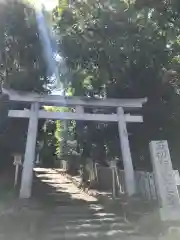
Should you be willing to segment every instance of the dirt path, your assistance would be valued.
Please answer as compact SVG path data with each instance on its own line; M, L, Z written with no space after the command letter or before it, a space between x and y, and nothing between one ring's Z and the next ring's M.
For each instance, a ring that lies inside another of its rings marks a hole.
M33 193L36 198L29 201L14 201L10 207L6 207L0 216L0 240L64 240L77 239L88 240L92 239L105 240L140 240L141 238L137 237L133 226L125 221L123 217L113 212L108 211L93 197L89 196L80 190L69 180L63 175L58 172L54 169L36 169L36 180L34 186Z

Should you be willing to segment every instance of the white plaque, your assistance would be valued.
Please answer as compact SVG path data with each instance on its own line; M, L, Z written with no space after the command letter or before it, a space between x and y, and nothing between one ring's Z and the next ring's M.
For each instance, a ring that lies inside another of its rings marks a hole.
M180 178L179 171L177 170L175 170L173 171L176 184L178 187L180 184Z
M113 160L111 161L110 162L110 167L112 168L116 168L117 164L116 166L116 162L117 161Z
M14 160L13 165L22 165L22 155L18 154L17 154L15 155L14 156Z
M152 141L150 144L150 148L151 156L153 167L155 178L156 185L159 198L160 202L161 208L165 210L165 212L167 208L169 213L171 208L173 213L175 209L180 208L180 203L178 191L176 184L171 161L168 145L167 141ZM171 218L171 216L168 217Z

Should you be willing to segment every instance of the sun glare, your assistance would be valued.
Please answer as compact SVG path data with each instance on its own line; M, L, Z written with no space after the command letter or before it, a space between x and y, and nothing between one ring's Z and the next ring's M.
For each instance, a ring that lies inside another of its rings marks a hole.
M34 5L34 6L38 8L39 7L42 5L45 5L43 6L47 9L46 10L50 11L57 6L58 2L58 0L37 0L39 1L35 0L29 0L30 3Z

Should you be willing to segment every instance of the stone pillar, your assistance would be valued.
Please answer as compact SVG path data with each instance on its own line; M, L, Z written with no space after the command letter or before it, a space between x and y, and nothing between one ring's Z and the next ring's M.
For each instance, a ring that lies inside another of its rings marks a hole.
M24 162L23 167L22 177L21 181L20 198L30 198L31 196L31 190L33 178L33 169L35 157L35 153L36 141L38 125L38 118L39 104L37 103L32 103L31 106L30 116L29 121L28 132L26 145Z
M119 118L118 125L119 132L120 144L122 155L123 162L124 168L125 180L125 184L126 190L129 196L131 196L136 193L135 180L134 172L131 155L130 149L128 136L125 118L124 111L122 107L118 107L117 112Z
M150 144L150 151L153 168L153 169L158 196L160 208L160 216L162 221L175 221L180 220L180 200L178 191L173 173L173 169L169 150L168 146L168 142L166 141L160 140L162 141L152 141Z

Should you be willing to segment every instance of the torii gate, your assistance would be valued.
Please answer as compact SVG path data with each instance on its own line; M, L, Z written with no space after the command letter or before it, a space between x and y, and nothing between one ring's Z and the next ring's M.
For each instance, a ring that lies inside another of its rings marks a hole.
M33 169L35 154L36 141L38 126L38 119L42 118L45 119L70 120L100 121L109 122L117 122L118 124L119 136L125 175L125 183L127 194L131 196L136 193L135 179L131 155L126 124L128 123L143 122L143 117L138 115L125 114L124 111L140 109L147 100L146 98L136 99L110 99L94 100L86 98L74 97L65 97L53 95L41 95L34 93L25 93L19 92L12 90L7 90L3 89L3 93L9 94L10 101L25 103L31 103L31 110L9 110L8 117L19 118L29 118L29 122L27 140L26 145L24 162L21 183L20 194L20 198L28 198L31 196L31 192L33 176ZM108 108L109 107L118 109L117 110L116 114L96 114L84 113L84 107ZM75 112L48 112L44 110L39 109L41 105L58 106L63 106L75 108Z

